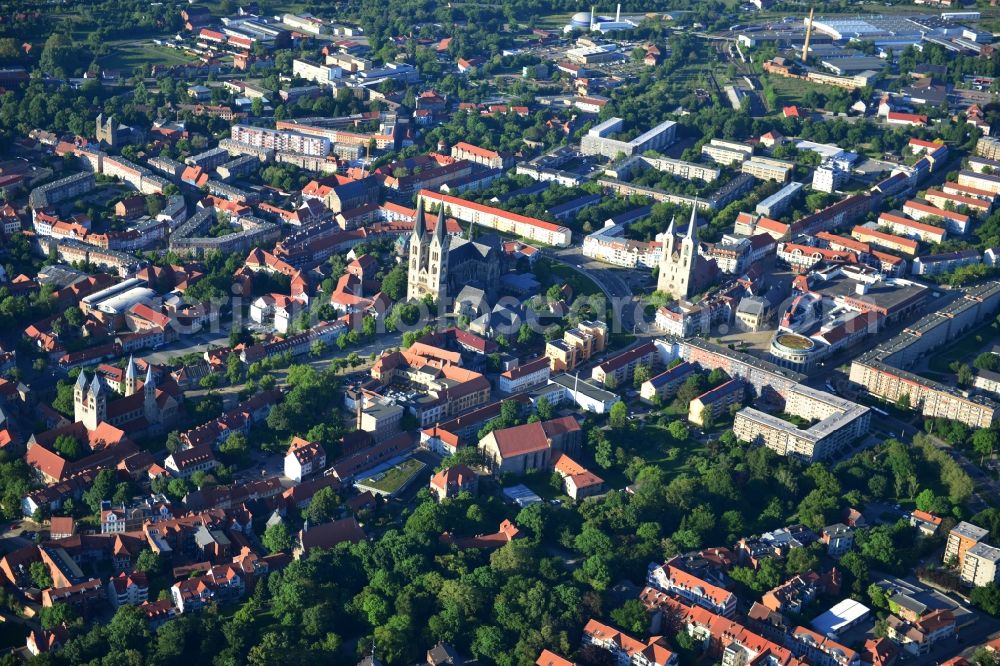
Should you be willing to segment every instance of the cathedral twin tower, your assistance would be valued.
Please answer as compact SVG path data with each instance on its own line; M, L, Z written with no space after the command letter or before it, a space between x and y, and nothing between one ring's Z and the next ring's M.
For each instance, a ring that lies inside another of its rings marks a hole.
M447 296L449 253L450 239L447 233L443 204L439 209L437 221L433 233L429 235L426 230L423 197L418 200L415 224L409 247L409 256L407 301L421 300L429 294L435 302L440 302Z
M662 239L663 252L659 264L657 290L670 295L679 300L687 299L699 292L709 274L705 269L708 262L699 255L699 246L697 226L697 201L692 207L690 222L686 235L681 238L679 242L674 232L674 221L672 220Z

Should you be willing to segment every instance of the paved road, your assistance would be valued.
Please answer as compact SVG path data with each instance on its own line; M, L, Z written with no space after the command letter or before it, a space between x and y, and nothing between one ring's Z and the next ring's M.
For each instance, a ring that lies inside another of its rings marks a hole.
M650 272L645 269L629 269L612 266L595 261L585 256L580 247L569 247L549 253L550 258L593 280L609 300L609 304L619 307L620 317L615 320L621 324L620 332L633 332L637 323L635 315L638 304L637 291L639 295L650 293L655 289Z
M162 347L144 356L145 360L156 365L170 365L174 359L194 352L203 353L211 347L215 348L229 346L229 331L230 325L229 320L221 323L218 331L203 331L195 334L183 336L176 341Z

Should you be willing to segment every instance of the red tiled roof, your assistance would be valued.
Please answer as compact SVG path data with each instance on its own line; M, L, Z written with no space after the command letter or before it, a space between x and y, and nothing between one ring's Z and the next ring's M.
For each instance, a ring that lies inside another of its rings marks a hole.
M482 213L493 215L516 222L527 224L553 232L564 232L566 228L549 222L495 208L464 199L428 190L421 190L419 196L431 201L441 202L447 205L463 206Z
M365 533L354 517L350 517L315 526L310 526L308 530L300 533L301 545L306 551L316 548L331 548L342 542L359 543L367 538Z
M576 666L575 663L562 657L557 654L546 649L543 649L536 661L536 666Z

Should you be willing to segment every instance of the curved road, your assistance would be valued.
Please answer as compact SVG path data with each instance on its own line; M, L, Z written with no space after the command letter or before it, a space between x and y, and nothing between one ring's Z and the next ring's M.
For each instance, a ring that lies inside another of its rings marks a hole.
M547 253L548 257L593 280L606 296L610 304L620 307L620 320L623 332L632 332L635 325L635 309L638 303L631 283L635 282L639 283L648 279L642 277L641 272L601 264L583 255L580 247L571 247Z

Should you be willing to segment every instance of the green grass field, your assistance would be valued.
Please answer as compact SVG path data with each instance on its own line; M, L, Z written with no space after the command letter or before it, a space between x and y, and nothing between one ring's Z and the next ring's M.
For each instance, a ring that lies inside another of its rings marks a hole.
M825 95L829 94L832 88L800 79L786 78L778 76L766 76L767 81L774 89L779 98L779 102L783 105L789 105L802 104L805 97L810 91Z
M195 62L195 59L181 51L147 42L124 42L114 43L111 47L112 51L110 55L104 57L99 61L103 67L128 71L143 65L180 65Z
M381 478L372 477L361 481L360 485L391 495L397 492L426 467L423 463L414 459L409 459L391 468L382 474Z
M553 262L551 265L552 274L571 286L576 297L583 295L589 295L597 293L602 293L597 284L590 278L576 271L567 265Z

